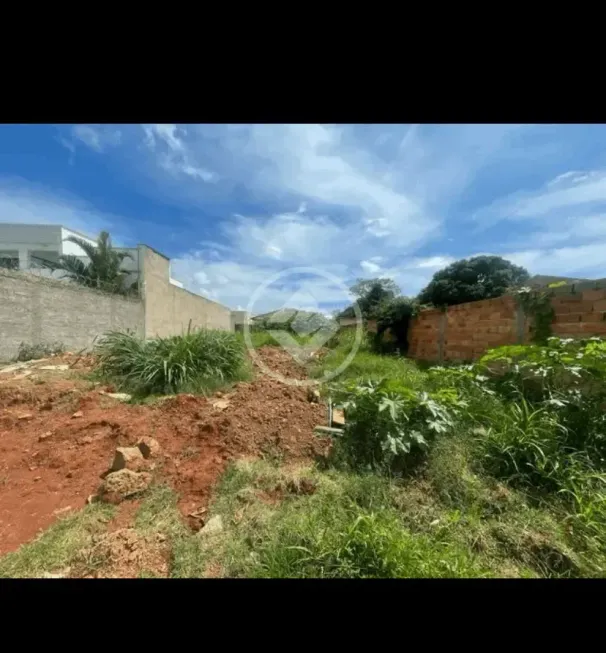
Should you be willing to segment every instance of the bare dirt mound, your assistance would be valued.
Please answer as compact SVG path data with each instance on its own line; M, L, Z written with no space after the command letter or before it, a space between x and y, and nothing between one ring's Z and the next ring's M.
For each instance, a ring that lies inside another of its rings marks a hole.
M57 517L84 506L88 497L97 491L101 482L100 475L107 472L117 447L132 447L144 436L156 439L163 450L151 470L156 480L166 480L180 495L180 506L185 516L207 505L212 487L230 460L242 457L269 456L284 460L308 459L326 450L327 442L313 435L313 427L326 421L325 406L308 402L306 388L288 385L258 373L251 383L240 383L228 392L209 397L179 395L151 405L133 405L122 403L102 393L108 389L74 378L72 372L48 371L44 377L39 372L25 377L19 370L3 376L0 388L0 555L16 548L50 525ZM282 350L268 347L260 350L267 365L290 378L305 378L304 369Z

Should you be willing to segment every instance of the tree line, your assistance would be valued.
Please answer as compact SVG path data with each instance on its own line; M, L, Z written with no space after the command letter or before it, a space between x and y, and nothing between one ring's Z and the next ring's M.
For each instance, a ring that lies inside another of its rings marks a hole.
M354 296L364 320L377 320L377 331L375 337L375 347L383 351L393 349L406 350L408 346L407 337L409 322L414 313L422 306L444 307L503 296L510 289L524 284L531 277L526 269L498 256L478 256L454 262L434 274L427 286L415 297L404 296L395 282L390 278L360 279L349 289ZM350 318L355 316L354 306L352 305L337 313L336 318ZM391 337L387 342L385 336L388 329Z

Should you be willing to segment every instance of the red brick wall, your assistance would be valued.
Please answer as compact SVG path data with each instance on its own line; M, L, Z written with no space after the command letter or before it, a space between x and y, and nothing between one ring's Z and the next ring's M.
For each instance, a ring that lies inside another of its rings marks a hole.
M445 313L435 308L423 311L411 321L408 337L409 341L409 357L427 361L471 360L476 359L488 349L498 346L530 341L532 320L525 317L511 295L498 298L462 304L450 307ZM556 289L556 295L551 299L555 314L552 326L553 335L564 337L575 337L606 336L606 288L590 288L571 293L571 286Z
M575 294L557 295L552 299L552 304L555 314L555 318L552 327L553 335L575 337L606 336L606 288L584 290Z
M421 360L437 360L439 357L439 325L443 315L442 311L435 309L431 309L422 312L412 320L408 334L409 348L408 355L413 358Z
M480 356L489 348L506 344L513 344L517 343L516 318L516 307L514 297L507 296L494 299L462 304L450 307L446 313L446 326L444 336L443 360L471 360Z

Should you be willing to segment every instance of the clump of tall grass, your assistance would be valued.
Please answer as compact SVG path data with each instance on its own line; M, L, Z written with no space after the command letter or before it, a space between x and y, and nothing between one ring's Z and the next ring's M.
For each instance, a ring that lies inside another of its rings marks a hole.
M100 341L95 349L98 359L98 372L121 388L142 396L153 394L171 394L179 392L208 392L234 381L246 378L248 371L245 349L242 342L234 333L218 330L196 330L181 335L145 340L130 332L110 332Z

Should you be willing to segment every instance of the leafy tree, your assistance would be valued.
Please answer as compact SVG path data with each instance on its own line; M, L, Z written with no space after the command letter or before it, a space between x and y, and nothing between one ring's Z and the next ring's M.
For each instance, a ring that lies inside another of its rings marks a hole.
M445 306L498 297L506 293L510 287L523 284L529 277L529 273L525 268L518 266L499 256L478 256L468 259L463 259L455 262L436 273L428 285L419 294L418 299L421 304L432 304L436 306Z
M375 348L379 351L384 352L398 350L403 353L407 351L408 347L408 331L410 320L414 314L416 309L416 303L413 299L403 296L399 296L385 302L380 308L377 315L377 331L374 342ZM385 334L389 330L391 337L389 341L385 341Z
M66 240L79 246L84 251L90 262L84 262L80 257L73 255L61 255L57 263L40 259L41 266L54 270L63 271L63 277L70 279L85 286L116 293L123 293L133 289L136 284L132 284L130 288L126 288L125 279L130 272L121 268L123 261L128 258L133 259L128 252L118 252L112 248L110 234L103 230L98 237L96 246L76 236L69 236Z
M356 283L350 288L350 292L357 298L357 302L364 319L376 319L380 312L382 306L387 302L395 298L401 292L397 285L393 280L384 278L378 278L368 280L358 279ZM352 305L340 313L339 317L354 317L355 313Z

